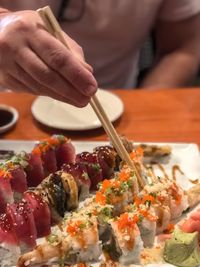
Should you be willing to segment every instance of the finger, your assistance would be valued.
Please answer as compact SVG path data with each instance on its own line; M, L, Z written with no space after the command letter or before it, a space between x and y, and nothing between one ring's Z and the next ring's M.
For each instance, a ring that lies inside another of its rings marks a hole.
M74 55L75 55L83 67L87 69L89 72L93 73L93 69L91 65L90 65L81 58L80 55L79 55L75 53ZM73 54L73 51L72 52Z
M37 36L37 40L32 38L30 44L35 53L51 68L55 70L58 74L59 73L75 87L81 92L86 95L90 96L96 92L97 88L97 83L93 76L91 72L84 68L78 59L61 43L44 30L38 30Z
M85 58L84 59L84 54L82 48L72 39L64 32L62 32L70 49L72 52L77 58L86 69L93 73L93 69L91 65L90 65L84 60Z
M10 68L9 73L9 75L23 85L23 90L30 92L36 95L42 95L49 96L60 101L66 102L70 104L74 105L78 107L82 107L88 104L89 100L89 97L86 97L82 95L78 92L78 94L77 95L76 89L71 86L72 92L68 91L70 92L68 94L64 94L64 92L57 90L56 92L55 88L53 91L52 89L41 84L33 78L22 68L17 64L15 64L15 69L13 72Z
M27 87L26 85L22 83L17 79L8 73L7 72L4 76L4 79L2 81L2 86L3 84L6 88L16 92L28 92Z
M21 50L16 56L15 60L21 67L23 69L34 79L40 84L50 88L54 91L56 91L61 94L62 94L64 98L68 92L69 93L69 88L74 88L74 90L77 90L65 79L55 71L47 66L41 59L37 57L37 55L27 48Z

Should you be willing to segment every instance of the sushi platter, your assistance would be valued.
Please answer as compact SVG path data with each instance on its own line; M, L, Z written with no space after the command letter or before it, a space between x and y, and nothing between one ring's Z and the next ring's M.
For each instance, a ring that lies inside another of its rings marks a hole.
M124 138L123 142L145 183L145 187L137 189L136 185L137 180L133 171L122 161L112 145L107 142L74 142L63 136L54 135L45 140L37 141L0 141L0 152L4 152L0 165L0 267L12 266L23 267L46 266L103 267L146 266L171 266L194 267L200 266L200 250L198 242L200 238L200 159L199 150L197 144L175 143L150 143L146 144L132 143Z

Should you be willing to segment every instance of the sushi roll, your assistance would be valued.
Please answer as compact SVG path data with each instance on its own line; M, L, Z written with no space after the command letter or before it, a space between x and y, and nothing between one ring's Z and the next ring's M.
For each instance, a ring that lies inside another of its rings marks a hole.
M155 198L155 203L154 207L157 213L160 214L159 218L167 216L168 220L173 220L179 218L185 210L187 210L189 206L188 197L188 196L181 187L176 184L173 180L167 179L160 179L160 180L150 185L146 185L140 194L144 195L148 193L149 194L154 196ZM163 216L161 216L162 214L162 209L163 211Z
M57 163L56 156L55 152L54 143L50 142L51 139L47 139L47 140L40 141L35 147L32 152L32 154L37 155L40 157L41 157L42 163L44 170L44 175L45 177L49 175L49 174L57 171Z
M56 172L57 170L57 163L56 159L55 150L52 148L50 148L50 149L46 151L46 152L42 154L41 159L42 157L43 164L45 175L45 177L52 173Z
M97 155L100 166L101 166L104 179L109 179L114 175L114 171L116 163L116 156L117 154L113 147L109 146L99 146L95 148L94 151Z
M79 202L78 201L78 187L76 182L74 178L71 174L63 172L60 172L60 176L62 181L63 186L68 197L67 199L66 206L66 211L70 211L78 207Z
M26 153L24 156L26 159L28 163L27 168L26 166L25 171L27 175L27 179L28 187L35 187L40 184L45 177L45 175L42 160L39 154L33 152L31 153Z
M5 162L4 165L7 170L11 175L12 179L10 180L12 189L14 194L14 199L16 200L20 200L22 196L23 192L24 192L28 189L27 180L27 176L24 169L28 166L28 163L20 153L19 155L15 155Z
M143 243L141 238L139 229L137 225L138 220L138 216L136 215L131 214L127 213L125 213L116 218L112 221L110 223L112 230L112 237L109 245L107 245L106 250L109 254L113 260L118 261L123 265L138 264L140 263L140 257L141 251L143 247Z
M111 232L111 228L109 222L113 217L113 206L111 205L102 205L95 203L95 198L93 197L90 198L88 198L86 203L85 204L82 208L78 210L78 214L79 214L82 216L88 216L89 218L94 217L97 219L98 224L99 238L103 244L109 240Z
M36 154L40 156L42 160L45 173L45 176L47 176L51 173L55 172L61 168L64 163L70 163L75 161L75 149L70 140L66 138L62 135L53 135L51 137L39 142L35 147L31 153Z
M11 184L12 175L11 174L3 164L1 164L0 169L0 214L4 213L6 208L7 204L10 204L14 202L14 197L12 189Z
M70 139L67 138L62 135L54 135L50 138L57 141L57 144L55 148L56 155L57 165L58 170L60 170L63 164L68 163L74 163L75 161L76 153L74 145L72 144Z
M99 239L104 243L108 242L111 235L111 227L109 223L109 222L113 216L113 207L112 205L100 206L102 205L98 205L94 207L93 214L96 214L97 219L98 223Z
M26 202L22 202L15 204L15 203L8 205L6 209L6 214L11 217L12 224L14 227L15 232L18 240L19 240L19 245L22 253L23 253L32 249L36 246L37 231L36 228L32 211Z
M144 245L144 247L149 247L149 248L153 246L154 244L156 233L156 220L151 220L145 217L143 218L142 218L141 222L138 222L138 226L140 231L142 240Z
M62 170L67 173L71 174L75 180L77 184L78 188L78 195L79 201L81 201L88 197L90 193L89 194L90 190L91 182L89 177L87 171L85 164L81 163L68 163L70 164L65 164L62 166Z
M48 238L46 242L38 246L32 251L25 254L20 257L18 261L17 267L31 266L35 264L40 264L48 262L50 260L64 263L71 265L84 262L98 261L99 258L102 252L101 246L101 242L99 241L98 232L97 221L95 217L91 218L87 216L81 216L75 213L63 222L62 231L57 227Z
M37 232L37 238L43 237L49 235L51 231L51 216L49 207L46 201L42 199L42 197L34 192L28 191L23 194L23 201L26 201L31 210L32 210L36 228Z
M21 200L23 192L25 192L28 188L26 176L26 174L21 166L16 166L10 171L12 176L11 183L11 187L13 191L14 195L15 202Z
M135 178L134 174L131 170L127 168L128 169L123 169L120 173L116 174L116 177L112 179L108 180L107 179L103 180L103 182L99 184L99 189L96 193L96 203L100 204L101 205L107 205L105 204L113 205L114 209L114 216L118 215L124 212L125 208L128 204L133 202L133 198L135 193L135 189L134 184L136 178Z
M99 240L98 226L97 221L95 217L90 217L86 215L82 215L82 216L74 214L71 218L67 219L66 224L67 239L69 244L70 244L70 248L69 253L65 256L66 258L66 262L70 263L85 262L98 261L99 257L100 256L102 252L101 247L101 243Z
M76 155L76 162L84 164L86 166L87 172L91 182L91 190L96 190L97 188L98 183L102 181L103 179L103 174L101 166L99 162L98 157L96 153L83 152L81 153Z
M44 169L43 169L41 157L36 153L30 153L22 152L16 155L15 155L3 164L5 169L11 171L11 174L13 174L14 179L12 179L12 183L13 189L22 193L26 190L27 190L27 185L28 187L37 186L44 178Z
M71 174L66 173L62 171L58 171L58 172L51 174L43 180L41 184L35 189L32 190L36 193L40 195L43 200L47 203L50 209L51 215L51 223L54 224L58 223L63 218L66 211L69 211L74 209L78 207L78 188L75 180L72 176Z
M172 183L169 179L164 181L159 181L145 186L141 193L141 197L145 198L145 196L150 196L154 198L154 200L152 204L152 207L154 211L155 216L158 218L156 222L156 234L159 234L166 230L172 218L170 206L171 200L171 196L169 193L169 189Z
M155 237L158 217L156 215L153 205L155 203L155 199L156 198L151 195L147 195L143 196L139 196L141 197L136 196L134 199L134 203L128 206L127 210L132 216L137 215L139 219L138 220L137 224L139 228L144 247L152 247L154 244Z
M2 267L6 267L15 266L18 259L21 253L19 246L19 242L14 228L13 222L11 218L8 214L5 213L0 215L0 257L1 261L0 266Z
M49 207L51 211L52 223L53 224L54 224L60 221L64 216L64 214L67 209L67 198L68 196L65 191L61 177L58 173L53 173L43 180L38 189L41 189L41 192L45 193L46 197L48 200Z
M169 197L170 195L170 200L169 205L171 213L171 218L172 220L180 217L184 211L188 209L189 207L188 198L186 194L185 193L182 188L178 187L176 183L174 183L169 187L168 191Z
M164 233L162 232L165 230L166 230L171 220L171 215L170 208L167 206L163 206L159 204L155 204L154 207L153 205L155 213L158 218L156 222L156 234Z

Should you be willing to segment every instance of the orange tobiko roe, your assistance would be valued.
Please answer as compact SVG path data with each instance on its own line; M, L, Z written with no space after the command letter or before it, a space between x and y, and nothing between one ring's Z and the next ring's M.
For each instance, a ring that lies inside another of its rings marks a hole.
M157 221L157 216L156 216L152 214L147 210L139 209L139 213L151 221Z
M130 171L124 170L122 170L119 175L119 177L120 181L125 182L129 180L130 176Z
M42 141L37 145L36 146L33 150L32 153L35 154L41 155L41 153L44 153L50 149L50 148L58 146L61 142L60 141L58 138L51 136L53 137L47 138Z
M96 202L100 204L101 205L105 205L106 203L106 198L101 192L97 191L96 194Z
M72 236L74 236L78 231L79 233L80 228L79 228L82 223L83 222L79 220L74 223L71 223L67 225L67 227L66 231Z
M155 197L151 195L145 195L142 199L142 204L145 204L146 201L150 201L152 203L156 202L155 201Z
M104 181L103 179L101 190L101 192L105 192L111 185L111 181L106 179Z
M0 178L8 179L12 179L13 177L9 171L8 170L0 169Z
M38 146L36 147L32 150L32 153L40 156L41 155L41 151L39 147Z
M86 264L84 263L78 263L77 267L86 267Z
M60 144L58 143L60 143L58 139L56 138L50 137L52 138L50 138L46 141L52 146L56 146Z
M100 192L105 193L108 188L118 188L120 185L120 181L116 180L109 180L105 179L102 183L102 185L100 191Z
M134 215L132 218L132 216L130 217L128 213L126 213L122 214L119 218L118 223L118 229L121 230L122 230L126 228L131 228L137 223L139 219L138 215Z
M136 196L133 198L133 202L137 207L142 204L142 199Z
M144 153L143 149L140 147L138 147L138 148L130 153L130 158L134 161L141 161L143 157Z
M146 195L142 198L140 198L136 196L135 198L134 196L134 203L137 207L142 204L145 204L146 201L150 201L152 203L156 202L155 201L155 197L151 195Z

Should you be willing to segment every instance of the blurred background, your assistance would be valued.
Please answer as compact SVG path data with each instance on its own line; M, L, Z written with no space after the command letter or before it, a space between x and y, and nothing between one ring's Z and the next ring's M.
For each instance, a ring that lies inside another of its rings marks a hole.
M148 73L151 69L153 65L154 59L155 58L156 44L153 33L147 38L147 39L144 43L142 48L141 48L139 60L139 72L138 76L137 87L139 86L143 79ZM191 87L199 87L200 85L200 69L195 79L191 84Z

